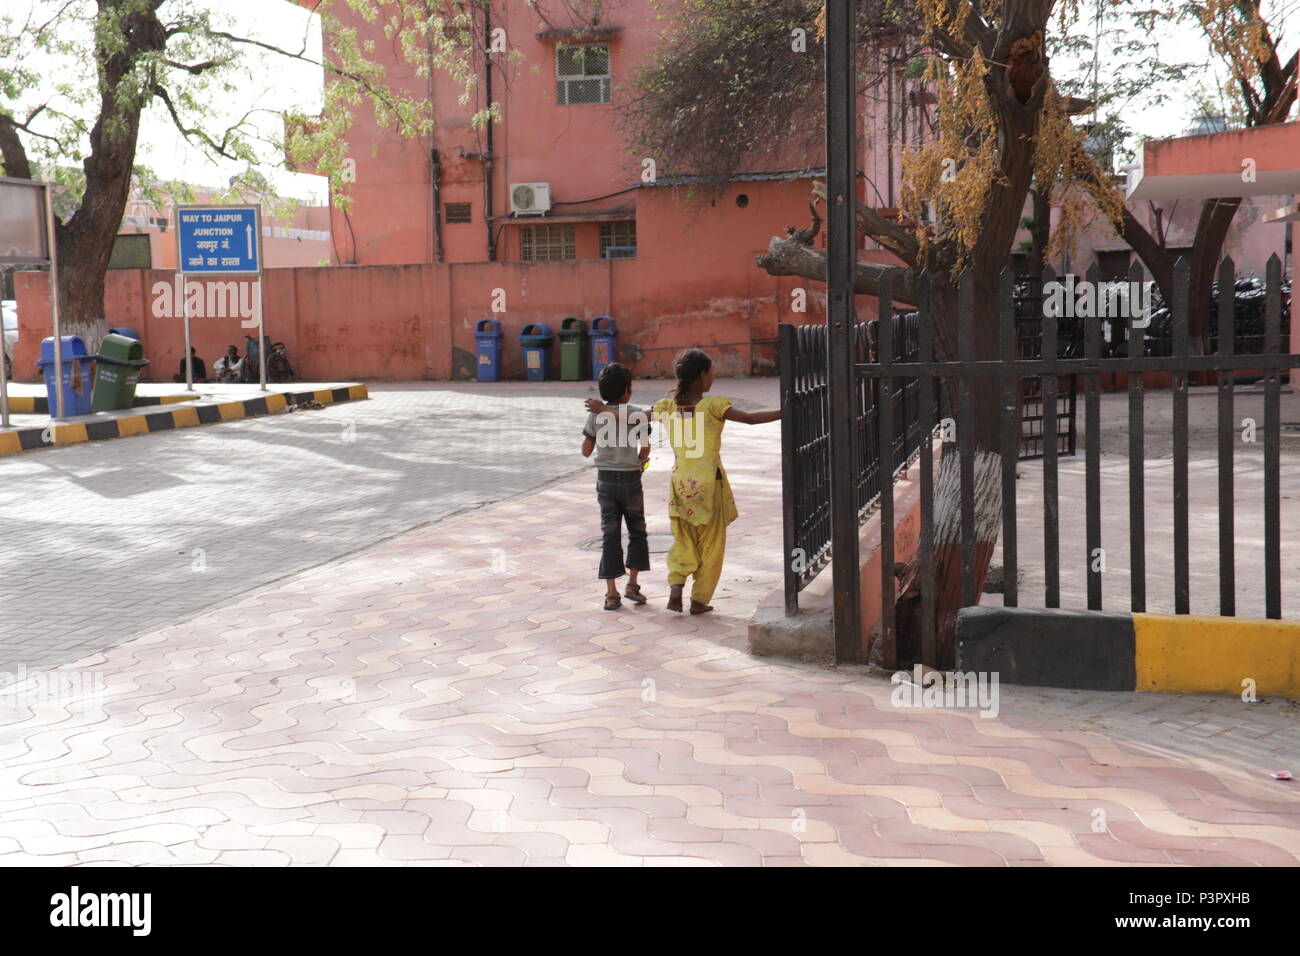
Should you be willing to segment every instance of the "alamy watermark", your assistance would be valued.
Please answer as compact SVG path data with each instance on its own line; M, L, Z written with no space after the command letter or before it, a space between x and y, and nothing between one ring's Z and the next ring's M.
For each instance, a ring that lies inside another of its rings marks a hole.
M999 673L925 671L918 663L911 674L905 671L896 672L891 678L892 689L890 697L892 706L952 709L979 709L981 718L996 718L999 712Z
M257 327L257 307L259 299L259 280L197 281L186 281L178 274L173 282L159 281L152 286L152 316L159 318L178 318L188 315L191 319L238 318L243 329Z
M29 674L26 665L19 664L15 671L0 671L0 712L8 710L36 710L51 706L64 708L75 714L93 714L102 712L105 695L105 683L103 673L98 671L56 670L43 671Z
M1044 283L1042 291L1042 309L1046 316L1062 318L1092 318L1129 320L1134 328L1146 328L1151 322L1154 282L1130 281L1094 282L1068 274L1061 279Z

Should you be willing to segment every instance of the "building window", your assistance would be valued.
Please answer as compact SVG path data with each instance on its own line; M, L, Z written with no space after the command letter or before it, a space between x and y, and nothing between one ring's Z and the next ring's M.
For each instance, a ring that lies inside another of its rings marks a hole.
M610 47L604 44L583 44L579 45L561 45L556 47L557 103L561 105L583 105L611 103Z
M541 225L521 227L521 256L524 261L542 261L571 260L576 258L576 229L574 225Z
M630 258L636 256L636 225L634 220L600 223L599 249L601 258Z
M455 223L469 223L472 221L471 212L471 204L467 202L465 203L447 203L445 207L445 221L450 224Z

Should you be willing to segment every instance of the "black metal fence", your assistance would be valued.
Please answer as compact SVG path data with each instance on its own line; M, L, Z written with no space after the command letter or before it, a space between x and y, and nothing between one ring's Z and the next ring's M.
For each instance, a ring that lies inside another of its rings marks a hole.
M1017 277L1013 289L1013 305L1017 338L1017 356L1023 359L1042 357L1042 303L1040 278L1031 276ZM1022 385L1022 413L1019 457L1022 461L1043 457L1046 415L1042 383L1037 379L1024 379ZM1058 380L1055 416L1058 454L1074 455L1076 451L1077 381L1073 376ZM1058 357L1075 357L1082 354L1083 332L1081 323L1068 319L1058 322Z
M792 612L798 608L798 592L808 585L829 562L831 542L829 459L829 398L826 325L780 325L778 362L783 413L783 484L786 608ZM1019 460L1035 459L1044 456L1044 434L1057 434L1056 453L1073 456L1076 448L1077 383L1074 375L1060 378L1050 414L1044 407L1044 394L1039 379L1026 379L1023 384ZM857 462L856 500L860 520L870 512L880 496L879 381L859 378L854 402ZM922 442L918 379L891 380L894 475L905 469ZM1041 303L1036 280L1020 279L1013 298L1020 358L1038 358L1042 355ZM919 361L919 312L893 314L892 345L899 361ZM877 359L878 319L856 325L855 361L865 363ZM1065 334L1059 337L1058 354L1068 357L1082 354L1082 322L1065 322Z
M1189 452L1188 387L1191 374L1214 373L1218 384L1218 573L1220 614L1231 617L1236 611L1233 386L1238 373L1255 372L1263 379L1265 419L1257 437L1264 449L1263 497L1265 616L1281 617L1280 478L1279 388L1284 371L1300 366L1300 357L1281 352L1282 277L1280 261L1273 255L1267 266L1260 351L1249 355L1236 352L1232 260L1222 262L1215 353L1192 355L1188 327L1188 264L1181 259L1175 269L1175 300L1170 311L1172 355L1149 355L1142 323L1124 323L1128 355L1104 357L1100 321L1086 320L1083 356L1057 358L1058 322L1053 315L1043 314L1041 357L1019 357L1011 272L1003 273L999 299L999 360L974 360L973 276L968 272L960 280L957 360L935 361L931 324L923 309L916 360L898 355L884 337L875 360L856 365L859 380L920 382L921 527L918 554L920 644L923 663L947 666L936 658L935 628L933 431L939 417L934 398L938 383L952 379L960 383L956 451L960 468L960 588L963 607L977 602L973 428L962 426L975 418L973 389L1000 386L1003 405L1013 402L1020 379L1039 378L1045 399L1044 428L1054 432L1057 384L1064 376L1083 378L1085 415L1085 532L1087 561L1078 570L1086 580L1088 609L1103 610L1104 563L1090 559L1103 547L1100 466L1100 382L1103 375L1125 374L1128 397L1128 493L1131 609L1140 612L1147 606L1144 378L1149 373L1172 373L1173 539L1173 603L1176 614L1190 614ZM1012 416L1004 418L1000 428L1004 605L1019 604L1015 470L1021 441ZM1060 534L1057 447L1051 441L1044 445L1042 490L1045 606L1060 607ZM882 536L881 631L886 667L896 664L895 604L896 584L891 535ZM893 389L884 388L879 421L891 420ZM892 448L882 456L879 468L892 471ZM920 277L921 299L928 301L929 276ZM1140 266L1133 266L1132 280L1141 281ZM854 517L831 514L833 523ZM1043 284L1055 279L1046 271Z
M797 610L797 594L828 564L831 540L831 514L829 464L827 330L825 325L795 325L782 323L779 329L779 362L782 408L784 536L786 553L785 592L787 610ZM855 384L855 446L857 453L856 504L860 521L878 500L881 492L879 407L881 387L889 389L893 409L898 410L891 427L893 460L905 464L922 442L916 380L900 380L885 382L858 378ZM900 343L899 355L913 361L918 357L916 313L893 316L894 341ZM855 339L856 362L875 357L876 322L857 324Z

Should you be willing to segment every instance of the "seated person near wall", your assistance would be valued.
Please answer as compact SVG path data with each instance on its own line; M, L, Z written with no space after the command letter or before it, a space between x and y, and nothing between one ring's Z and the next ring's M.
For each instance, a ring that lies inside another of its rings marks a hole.
M235 345L229 345L225 354L214 363L213 369L219 383L239 382L241 378L243 362Z
M207 383L207 374L206 365L203 360L196 355L196 349L191 347L189 360L192 370L191 381ZM179 383L186 381L186 359L182 359L178 373L172 380Z

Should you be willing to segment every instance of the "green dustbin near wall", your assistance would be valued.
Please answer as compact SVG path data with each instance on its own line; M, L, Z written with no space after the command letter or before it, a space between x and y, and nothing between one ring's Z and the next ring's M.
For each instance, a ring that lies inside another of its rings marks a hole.
M135 389L142 369L150 362L143 358L143 347L140 341L126 336L110 333L102 340L97 358L91 401L91 411L96 412L129 408L133 406Z
M562 321L559 334L561 340L560 353L561 373L560 378L564 381L577 381L585 378L585 354L587 338L586 323L575 317L568 317Z

